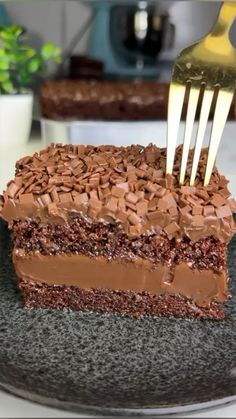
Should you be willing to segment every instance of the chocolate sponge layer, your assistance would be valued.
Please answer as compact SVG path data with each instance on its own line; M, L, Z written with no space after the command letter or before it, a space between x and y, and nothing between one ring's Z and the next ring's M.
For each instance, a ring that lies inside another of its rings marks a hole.
M24 250L28 252L39 252L44 255L79 253L90 256L105 256L108 260L119 259L126 261L134 260L139 257L149 260L155 265L161 263L166 264L178 264L186 261L193 269L211 269L216 272L221 272L226 269L226 244L213 237L208 237L195 242L186 237L181 240L172 239L170 241L165 234L159 235L154 234L146 235L131 239L115 224L92 223L79 215L71 218L67 224L41 224L35 220L27 219L23 221L15 221L11 224L12 236L15 248Z
M104 289L95 289L85 290L78 287L70 286L59 286L44 284L38 284L27 280L21 279L18 284L23 293L25 306L31 308L46 308L59 309L68 308L74 310L91 311L103 313L114 313L132 316L139 318L141 315L172 316L187 318L212 319L217 320L223 319L225 315L222 305L212 301L207 307L199 307L191 300L178 295L167 295L155 296L145 292L137 293L123 290L119 291Z

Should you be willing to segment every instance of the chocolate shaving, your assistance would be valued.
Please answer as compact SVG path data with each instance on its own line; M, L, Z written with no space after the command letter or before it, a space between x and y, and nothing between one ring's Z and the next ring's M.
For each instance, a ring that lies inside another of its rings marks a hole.
M172 223L168 225L168 226L164 228L164 230L167 235L169 239L171 239L176 236L177 233L180 229L179 225L175 222L172 222Z
M227 202L225 198L219 194L214 194L212 199L211 200L211 204L215 206L217 208L222 206L226 204L226 202Z
M232 213L230 206L226 205L219 207L216 209L216 214L218 218L224 218L229 217L233 214Z

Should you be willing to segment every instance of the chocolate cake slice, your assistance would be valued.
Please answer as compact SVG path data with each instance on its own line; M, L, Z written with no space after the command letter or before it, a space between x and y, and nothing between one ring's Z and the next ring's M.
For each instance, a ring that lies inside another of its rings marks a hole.
M105 120L109 121L132 120L147 120L166 119L167 103L169 84L150 81L130 81L96 80L87 79L77 80L63 79L61 80L49 80L44 83L41 89L40 96L41 112L43 117L55 120Z
M48 80L43 83L40 93L40 98L41 112L44 118L66 121L75 120L93 120L116 121L128 120L131 121L166 120L167 116L169 85L168 83L143 80L136 81L112 80L96 80L83 77L85 78L78 80L63 79L57 80ZM235 119L235 98L234 98L229 114L229 119ZM188 104L188 96L186 96L184 103L182 117L186 119L186 112ZM199 98L199 105L195 116L199 118L202 100L202 92ZM210 118L214 116L215 102L214 97L210 114Z
M228 299L227 246L235 229L232 210L236 207L227 188L227 180L214 169L209 186L204 187L202 182L207 154L205 149L202 153L195 187L178 184L181 149L177 149L173 176L164 176L166 151L151 144L147 148L138 145L129 147L69 145L50 145L39 153L25 157L17 162L15 179L8 183L7 188L0 200L0 214L9 224L13 242L13 261L26 307L64 308L118 313L136 316L145 315L156 315L220 319L224 317L223 303Z

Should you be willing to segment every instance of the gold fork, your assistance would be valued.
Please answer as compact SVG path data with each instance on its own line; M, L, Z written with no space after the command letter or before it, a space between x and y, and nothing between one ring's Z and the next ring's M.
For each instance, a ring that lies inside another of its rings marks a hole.
M190 90L189 91L182 157L180 172L180 184L184 183L193 128L200 91L203 91L203 95L191 171L190 178L190 185L194 185L205 132L214 95L217 95L216 104L214 113L205 173L204 180L204 185L208 184L211 176L220 142L231 104L235 89L236 81L236 51L233 47L229 39L229 31L236 16L236 3L226 2L221 6L218 18L210 33L198 42L184 49L178 56L173 70L171 83L169 92L168 113L167 142L167 156L166 173L171 174L173 169L178 132L187 85Z

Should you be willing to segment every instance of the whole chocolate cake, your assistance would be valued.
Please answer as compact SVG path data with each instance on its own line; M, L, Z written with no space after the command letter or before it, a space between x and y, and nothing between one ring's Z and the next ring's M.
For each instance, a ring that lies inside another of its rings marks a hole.
M181 155L181 147L177 151L173 175L165 175L166 151L151 144L147 147L135 145L129 147L69 145L51 145L39 153L25 157L17 162L15 179L9 182L6 190L0 200L0 214L9 224L14 245L13 260L26 307L66 308L120 313L139 317L143 314L218 319L224 318L223 303L228 299L227 247L235 228L232 211L236 207L227 188L227 180L214 169L210 184L204 188L202 182L207 154L205 149L202 153L195 186L179 186L178 180Z

